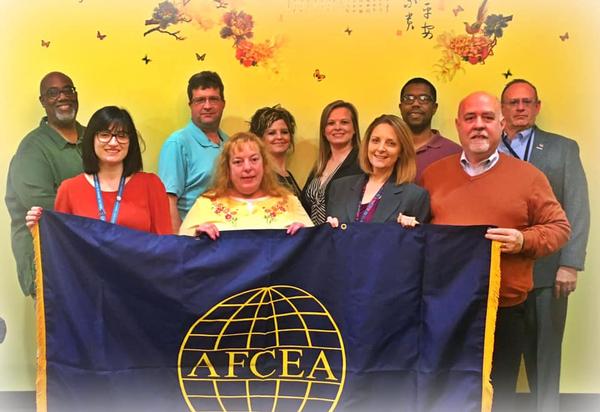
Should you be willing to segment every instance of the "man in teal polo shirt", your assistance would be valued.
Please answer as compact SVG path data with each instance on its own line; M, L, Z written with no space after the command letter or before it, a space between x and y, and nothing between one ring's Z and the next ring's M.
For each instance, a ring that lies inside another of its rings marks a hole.
M160 153L158 173L165 186L169 198L170 210L174 233L178 233L182 221L196 200L209 186L213 172L214 161L221 152L223 143L228 137L219 127L225 104L223 83L216 72L204 71L193 75L189 80L187 91L192 120L182 129L175 131L164 143Z
M25 295L35 295L32 237L25 224L25 214L33 205L48 209L53 209L57 189L61 182L83 172L81 154L79 145L85 128L76 121L78 106L77 92L71 79L63 73L52 72L45 75L40 84L40 101L46 112L46 116L41 121L39 127L30 132L21 142L9 166L5 200L11 219L11 234L12 248L16 262L20 285Z

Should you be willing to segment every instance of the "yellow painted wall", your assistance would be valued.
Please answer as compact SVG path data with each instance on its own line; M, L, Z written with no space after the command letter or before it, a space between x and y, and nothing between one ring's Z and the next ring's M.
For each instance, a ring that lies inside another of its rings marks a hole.
M0 0L0 125L0 193L4 194L8 163L22 137L38 123L43 111L37 100L39 79L53 69L70 74L79 90L80 110L78 118L85 124L96 108L113 103L128 108L148 144L144 157L147 170L156 171L157 157L164 138L188 120L185 89L190 74L207 69L219 71L224 81L227 104L222 127L230 133L246 128L245 122L258 107L280 103L295 113L298 122L297 149L291 160L291 170L303 182L314 159L320 111L327 102L340 98L354 102L359 110L362 130L378 113L397 113L398 90L409 77L424 76L437 84L440 107L433 123L444 134L456 140L453 123L458 99L477 88L498 93L506 81L501 74L510 68L515 77L525 77L537 85L543 102L538 124L543 128L570 136L579 142L589 182L593 216L586 272L581 274L577 292L571 298L564 350L562 392L600 392L600 361L596 351L600 344L600 276L600 258L595 251L600 241L598 220L600 155L597 131L600 58L596 51L599 31L600 7L596 0L569 2L557 0L489 0L488 13L514 16L484 66L464 63L452 82L436 80L433 64L442 56L435 39L422 39L420 26L424 23L421 0L409 10L407 0L230 0L227 9L217 9L213 0L189 0L185 9L195 21L171 27L187 39L182 41L158 32L142 37L157 0L38 0L18 1ZM0 210L0 314L8 323L8 336L0 348L0 391L32 390L34 385L34 342L32 300L21 295L10 248L8 213L3 205ZM235 59L232 41L219 38L222 13L234 7L254 16L254 41L278 38L282 43L268 67L243 67ZM480 2L473 0L430 0L432 11L430 19L435 36L447 31L463 32L463 21L473 22ZM413 11L415 30L406 32L405 14ZM326 76L320 83L312 75L316 68ZM97 29L108 36L102 41L96 37ZM153 60L146 66L141 60L146 54ZM206 54L204 61L197 60L195 53ZM50 41L50 47L41 47L41 40ZM459 5L465 10L453 15ZM559 39L568 31L570 39Z

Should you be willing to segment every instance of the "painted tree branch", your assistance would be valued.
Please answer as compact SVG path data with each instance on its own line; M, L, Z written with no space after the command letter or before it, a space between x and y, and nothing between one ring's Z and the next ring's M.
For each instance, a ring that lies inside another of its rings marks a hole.
M185 37L183 37L179 35L179 31L171 32L167 30L164 30L159 27L155 27L142 34L145 36L153 32L158 31L158 32L170 35L174 37L178 40L185 40Z

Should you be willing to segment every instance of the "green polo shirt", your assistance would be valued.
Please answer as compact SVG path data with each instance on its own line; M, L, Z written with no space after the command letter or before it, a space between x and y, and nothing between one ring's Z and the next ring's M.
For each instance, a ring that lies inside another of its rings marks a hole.
M61 182L66 179L82 173L83 169L81 155L80 145L84 130L83 126L78 123L76 125L79 137L77 144L69 143L54 129L48 125L46 116L40 123L39 127L32 131L23 139L10 163L8 174L5 200L11 219L11 237L13 253L15 257L20 285L25 295L31 295L35 293L34 287L35 271L33 263L33 248L31 235L25 224L25 217L28 210L33 206L40 206L46 209L53 209L57 190Z

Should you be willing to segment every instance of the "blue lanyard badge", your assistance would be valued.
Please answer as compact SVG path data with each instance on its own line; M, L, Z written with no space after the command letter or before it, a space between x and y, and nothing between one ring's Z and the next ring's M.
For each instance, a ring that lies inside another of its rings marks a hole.
M534 134L534 129L532 129L527 139L527 144L523 156L523 160L511 146L511 142L508 137L504 132L502 135L502 139L503 143L513 157L526 161L529 161L531 144Z
M99 215L99 219L106 222L106 214L102 197L101 191L100 184L97 174L93 175L94 180L94 184ZM125 176L122 176L119 185L116 200L114 204L113 211L111 217L110 223L115 224L119 213L120 205L124 188L125 180Z

